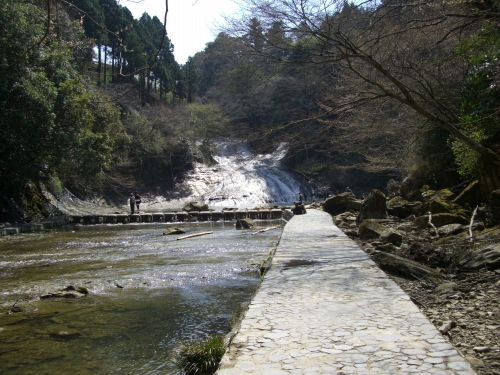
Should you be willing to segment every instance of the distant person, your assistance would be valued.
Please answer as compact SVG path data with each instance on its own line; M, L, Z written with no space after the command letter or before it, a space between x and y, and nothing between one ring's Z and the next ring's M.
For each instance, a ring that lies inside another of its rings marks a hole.
M133 193L130 193L129 201L130 205L131 213L133 215L135 210L135 206L136 202L135 197Z
M352 190L348 187L346 188L346 192L353 194L354 194Z
M294 202L294 208L292 208L292 213L293 211L294 215L301 215L306 213L305 210L304 206L300 203L298 202Z
M141 198L139 194L137 193L139 192L135 192L135 202L137 210L137 213L141 212L138 210L140 210Z
M335 195L339 195L338 189L335 190Z
M314 201L315 203L315 194L313 193L311 198L313 203Z
M300 192L298 198L299 202L298 203L302 205L303 199L303 197L301 193Z

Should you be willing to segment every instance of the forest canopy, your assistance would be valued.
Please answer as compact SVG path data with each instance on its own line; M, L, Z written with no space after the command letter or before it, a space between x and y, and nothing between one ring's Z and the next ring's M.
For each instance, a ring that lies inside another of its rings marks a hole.
M333 188L351 186L384 188L390 178L401 180L410 174L420 184L447 186L479 178L484 195L500 187L499 56L499 0L462 1L390 0L353 3L335 0L304 0L300 2L249 0L212 42L182 65L177 64L164 20L145 14L135 20L129 10L114 0L49 0L37 3L27 0L6 0L0 18L0 99L2 139L0 173L2 198L22 194L21 186L44 186L58 193L64 186L80 192L113 191L119 198L136 186L164 194L175 187L196 160L213 163L213 140L227 136L248 140L257 151L267 151L284 141L290 145L286 164L322 186Z

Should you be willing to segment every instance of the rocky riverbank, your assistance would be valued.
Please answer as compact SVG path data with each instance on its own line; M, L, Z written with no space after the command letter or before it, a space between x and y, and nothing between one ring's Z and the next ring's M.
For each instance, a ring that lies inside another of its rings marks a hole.
M484 204L477 204L477 210L471 210L473 202L462 199L457 204L457 195L447 189L432 192L426 187L413 194L416 199L406 200L399 196L389 200L381 192L374 190L364 201L356 200L352 194L344 193L322 202L323 209L331 213L335 224L360 246L375 262L395 280L427 317L461 354L466 357L481 375L500 375L500 261L500 229L497 202L500 191L494 192L490 201Z

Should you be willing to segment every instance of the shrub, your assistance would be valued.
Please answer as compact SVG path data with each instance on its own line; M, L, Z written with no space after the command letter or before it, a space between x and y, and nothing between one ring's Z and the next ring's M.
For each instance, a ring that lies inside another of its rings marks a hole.
M202 340L192 340L180 344L179 348L175 351L172 361L178 368L182 370L188 375L210 375L215 373L226 350L226 346L224 341L224 337L219 335L214 335Z

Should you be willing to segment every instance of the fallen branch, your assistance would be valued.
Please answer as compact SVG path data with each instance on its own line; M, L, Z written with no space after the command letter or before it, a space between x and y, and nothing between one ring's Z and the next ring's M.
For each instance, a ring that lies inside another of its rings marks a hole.
M214 231L211 231L207 232L203 232L195 234L193 234L177 238L177 240L181 240L194 237L205 235L212 234L213 232Z
M252 235L254 235L260 233L265 232L269 230L280 228L280 226L273 226L275 227L271 227L263 229L260 230L252 233Z
M428 212L429 216L429 225L431 225L434 229L436 236L439 237L439 234L436 227L435 226L432 222L432 213L430 212Z
M474 219L477 213L478 207L477 205L472 215L469 227L469 241L472 242L473 240L472 226L474 221Z

